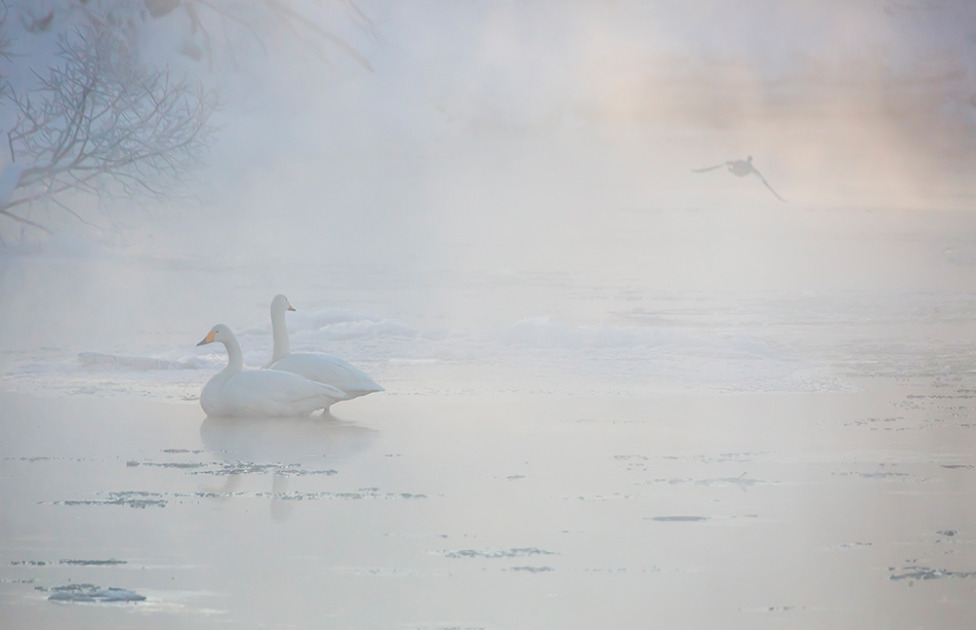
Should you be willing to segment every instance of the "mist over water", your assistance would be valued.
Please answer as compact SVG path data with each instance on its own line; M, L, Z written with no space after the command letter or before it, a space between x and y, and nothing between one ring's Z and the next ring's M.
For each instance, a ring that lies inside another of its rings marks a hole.
M881 313L909 321L953 295L971 295L976 245L973 213L974 45L969 7L876 2L780 4L756 1L741 3L699 2L680 8L664 3L363 3L367 28L337 18L336 27L372 65L372 72L338 54L328 62L284 40L268 53L243 48L236 66L194 71L222 90L221 132L206 168L195 174L197 197L149 207L117 203L94 215L95 230L49 210L59 234L48 240L4 226L1 340L9 358L43 348L71 364L79 351L165 359L196 342L217 321L242 331L267 326L267 304L278 291L312 314L337 307L414 331L410 348L376 339L362 352L352 339L346 349L381 372L400 360L448 359L500 352L490 344L526 332L526 322L536 322L537 345L575 338L579 365L586 364L600 329L623 348L645 346L633 339L677 331L736 352L735 335L797 360L795 331L779 325L812 313L826 326L838 309L863 322ZM757 177L735 178L722 169L700 175L690 170L748 156L787 203L775 199ZM332 342L324 327L308 344ZM267 345L256 335L255 358Z
M165 18L145 22L144 53L220 91L217 140L187 194L163 204L67 199L91 224L39 205L29 215L55 231L50 238L0 219L0 614L5 627L141 627L568 628L783 628L954 628L973 618L976 358L976 4L935 0L774 1L498 0L357 1L366 23L341 1L311 3L372 68L327 46L325 59L268 23L264 50L247 34L214 51L213 64L192 62L175 53L188 29L186 1ZM286 314L292 352L328 351L358 366L386 390L334 405L331 414L294 418L206 418L199 401L203 385L228 364L221 344L196 345L217 322L230 326L241 344L245 369L260 369L273 355L269 304L279 292L297 309ZM43 55L11 57L20 81L43 69ZM735 177L724 166L749 155L762 176Z

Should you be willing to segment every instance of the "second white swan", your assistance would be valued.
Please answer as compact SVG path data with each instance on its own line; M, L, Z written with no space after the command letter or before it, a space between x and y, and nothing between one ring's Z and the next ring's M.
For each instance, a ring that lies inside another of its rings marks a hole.
M376 392L385 390L358 368L346 361L330 354L317 352L299 353L291 353L288 333L285 317L286 312L295 310L284 295L280 294L273 299L270 310L273 336L273 354L268 368L299 374L311 380L338 388L346 394L347 400Z

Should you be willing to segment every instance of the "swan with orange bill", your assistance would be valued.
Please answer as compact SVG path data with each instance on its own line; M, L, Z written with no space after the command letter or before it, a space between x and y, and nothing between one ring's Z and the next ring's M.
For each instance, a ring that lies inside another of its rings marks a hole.
M275 370L244 370L241 347L232 331L224 324L215 325L198 346L218 342L225 346L228 356L228 366L211 378L203 388L200 399L201 406L208 416L271 416L278 417L307 415L319 409L328 410L331 405L347 397L343 391L335 387L312 381L297 374Z

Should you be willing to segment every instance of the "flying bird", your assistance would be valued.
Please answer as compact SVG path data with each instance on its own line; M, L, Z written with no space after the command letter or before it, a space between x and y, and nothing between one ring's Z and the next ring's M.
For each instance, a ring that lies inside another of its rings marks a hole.
M724 167L727 167L728 172L739 177L745 177L751 174L757 175L762 182L772 193L776 198L785 203L787 203L771 186L764 177L753 165L752 156L750 155L744 160L737 160L727 161L719 165L698 169L692 169L693 172L699 173L703 173Z

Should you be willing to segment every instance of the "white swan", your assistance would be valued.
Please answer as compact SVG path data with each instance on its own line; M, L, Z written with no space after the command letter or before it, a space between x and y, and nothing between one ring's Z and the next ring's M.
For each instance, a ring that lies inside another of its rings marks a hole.
M345 393L335 387L311 381L298 375L282 371L254 370L244 371L241 348L235 336L227 326L218 323L198 345L205 345L216 341L224 344L228 354L228 366L209 380L202 390L200 401L201 406L208 416L288 416L307 415L318 409L327 409L336 402L346 398Z
M273 351L271 361L267 367L271 369L296 373L314 381L338 388L347 394L346 400L385 390L358 368L340 358L329 354L316 352L308 353L291 353L285 317L285 312L295 310L284 295L278 294L273 300L270 307L273 336Z

